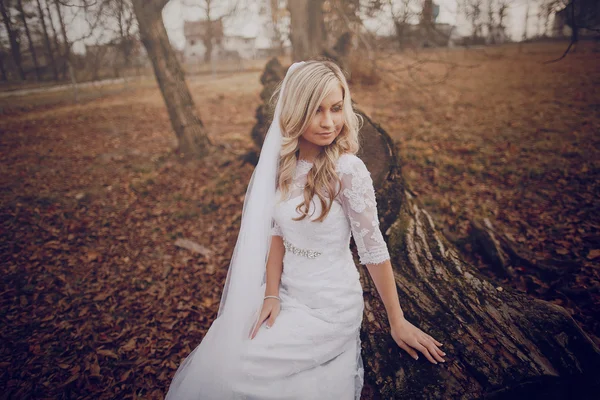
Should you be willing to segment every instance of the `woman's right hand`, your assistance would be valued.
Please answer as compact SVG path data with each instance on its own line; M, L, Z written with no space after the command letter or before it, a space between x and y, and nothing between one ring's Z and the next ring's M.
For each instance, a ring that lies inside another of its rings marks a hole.
M280 300L273 298L269 298L264 300L263 305L261 312L254 329L253 330L250 339L253 339L256 335L260 327L268 317L268 320L266 324L266 328L270 328L274 323L280 311Z

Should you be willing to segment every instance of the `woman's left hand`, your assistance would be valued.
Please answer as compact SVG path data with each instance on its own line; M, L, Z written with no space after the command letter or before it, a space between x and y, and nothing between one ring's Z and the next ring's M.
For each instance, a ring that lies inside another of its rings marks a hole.
M431 363L437 364L437 361L442 362L446 361L441 357L447 354L437 347L442 345L442 344L403 318L402 319L391 323L391 334L396 343L403 349L409 353L413 358L418 359L418 355L415 349L423 353Z

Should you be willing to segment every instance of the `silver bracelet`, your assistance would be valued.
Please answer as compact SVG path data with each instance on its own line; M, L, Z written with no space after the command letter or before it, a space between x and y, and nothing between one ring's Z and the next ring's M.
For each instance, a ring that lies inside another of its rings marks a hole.
M282 300L277 296L269 295L271 296L265 296L264 299L265 300L269 298L274 298L280 301Z

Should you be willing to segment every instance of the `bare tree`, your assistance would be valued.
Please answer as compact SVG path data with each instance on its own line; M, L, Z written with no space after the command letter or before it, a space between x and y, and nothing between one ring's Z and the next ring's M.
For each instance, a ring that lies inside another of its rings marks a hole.
M133 48L135 43L135 37L133 31L135 27L135 17L131 3L125 0L117 0L113 6L113 11L117 21L119 42L119 47L123 56L124 64L126 68L130 67Z
M550 19L553 14L554 10L554 4L556 0L550 0L552 1L544 0L543 0L541 5L540 3L540 7L542 10L542 12L544 20L544 36L549 36L551 35L550 28Z
M58 72L55 61L54 54L51 44L49 36L45 17L40 0L36 0L39 14L40 21L43 31L44 40L47 54L54 76L54 79L57 80L59 79Z
M495 28L496 24L495 19L494 0L487 0L487 25L488 35L491 35Z
M471 27L472 35L472 42L475 43L482 37L482 27L483 23L481 19L482 17L483 0L459 0L458 5L459 10L460 10L470 23Z
M67 70L69 70L72 80L74 79L74 75L72 67L71 56L71 45L68 38L64 21L63 16L63 12L59 0L54 0L55 10L58 17L63 41L63 52L62 56L65 61L63 65L63 76L67 75L66 74Z
M526 10L524 24L524 29L523 33L522 38L523 41L527 40L528 36L529 13L530 11L530 4L529 0L526 0Z
M32 58L34 64L34 68L37 80L41 79L39 66L34 44L33 43L32 39L27 20L27 15L24 9L23 5L22 0L18 0L16 5L22 21L28 41L29 48Z
M279 49L280 54L283 54L284 42L286 37L289 36L289 25L287 19L289 19L289 12L286 7L280 7L278 0L265 0L265 6L270 14L270 22L273 35L271 39L273 45Z
M0 73L3 81L7 81L8 79L6 70L5 65L5 53L3 48L1 46L0 48Z
M194 103L186 83L184 73L169 41L163 22L161 13L168 0L133 0L133 7L138 23L141 38L148 53L169 114L172 126L178 138L180 152L189 156L203 156L209 152L212 144L204 126L197 114Z
M510 0L497 0L498 2L498 12L497 10L498 18L498 26L503 30L507 27L504 25L508 12L508 11L510 4Z
M404 49L406 42L406 37L409 33L410 25L410 21L418 15L419 11L415 6L416 2L415 0L402 0L398 1L392 0L387 0L390 15L393 21L396 35L400 49Z
M49 24L52 31L54 45L55 53L56 53L55 64L59 64L64 64L64 60L61 56L61 51L59 42L59 38L55 27L54 20L52 13L50 9L49 2L51 0L44 0L45 8ZM64 71L64 68L59 68L61 69ZM64 73L62 78L64 79ZM57 70L59 66L57 65Z
M292 56L293 60L304 60L321 54L327 43L327 32L325 28L323 9L323 0L295 0L293 1L288 1L288 9L290 13L290 38L292 45Z
M234 15L239 11L241 6L239 0L234 0L229 2L225 2L216 0L183 0L182 4L186 7L194 8L198 8L202 11L203 17L203 21L205 29L199 32L205 49L204 58L204 62L211 62L215 45L220 44L223 38L224 33L223 29L223 25L226 20Z
M24 80L26 79L26 75L23 68L22 63L22 58L19 38L19 34L17 30L14 26L12 21L9 7L10 3L6 0L0 0L0 13L2 16L4 25L8 35L13 60L18 72L21 79Z

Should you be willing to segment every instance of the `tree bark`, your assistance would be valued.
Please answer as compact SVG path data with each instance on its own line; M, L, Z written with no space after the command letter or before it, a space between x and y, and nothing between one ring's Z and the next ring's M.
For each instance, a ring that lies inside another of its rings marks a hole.
M0 48L0 73L3 81L7 81L8 78L7 77L6 69L4 64L5 60L5 54Z
M186 83L184 73L171 46L162 19L161 11L168 0L155 0L151 1L133 0L134 11L138 22L141 39L152 62L153 68L170 117L171 123L179 141L179 151L186 156L205 156L211 149L212 144L204 126L197 114L194 103Z
M35 49L31 36L23 6L22 0L18 0L17 3L18 10L20 13L21 17L25 30L28 41L29 47L34 65L35 71L36 76L37 80L41 80L39 66Z
M60 5L59 0L54 0L55 7L58 17L62 35L63 39L64 50L63 59L66 61L63 65L63 76L66 76L67 70L72 68L71 63L71 53L70 44L68 39ZM71 72L71 79L74 76Z
M44 38L45 43L47 52L53 72L55 81L59 79L57 69L51 44L49 37L44 15L40 0L36 0L37 3L40 20L42 27Z
M12 27L12 24L9 12L5 5L4 0L0 0L0 13L2 14L3 22L5 26L9 39L11 49L12 57L20 77L22 80L26 80L26 76L22 66L21 54L20 49L20 45L16 34Z
M327 35L325 27L322 7L323 5L323 0L296 0L292 1L288 1L288 9L290 13L290 38L292 45L292 57L294 61L305 60L320 55L327 44Z
M477 399L481 398L510 399L531 395L537 398L588 398L585 394L597 392L600 387L600 350L577 324L564 308L503 287L482 276L475 267L464 262L456 248L437 230L432 218L405 181L401 171L397 150L388 134L361 112L366 121L361 131L363 139L359 155L367 164L376 187L381 227L389 247L401 306L407 319L444 344L442 348L447 354L445 364L432 364L423 356L416 362L394 342L390 335L384 308L366 268L359 268L365 295L365 312L361 334L366 383L362 398L403 399ZM255 129L263 129L269 125L260 120ZM271 68L268 74L273 82L275 68Z
M49 24L52 30L53 34L54 44L56 53L59 59L54 61L56 66L58 61L58 64L63 65L62 70L65 71L64 66L65 61L63 57L61 57L61 52L58 37L57 31L54 25L54 23L50 9L49 4L49 0L45 0L45 7L47 12ZM64 73L63 73L62 79L66 78ZM59 68L57 65L57 72ZM56 77L58 78L58 71Z
M580 397L600 385L600 350L562 307L507 289L484 278L475 267L464 262L455 247L437 230L431 217L404 181L396 151L389 135L365 116L366 124L362 131L364 144L361 156L372 172L377 187L382 230L385 234L392 259L401 305L407 319L445 344L444 350L448 355L446 365L432 365L425 360L415 362L399 349L389 334L384 311L374 286L365 269L361 269L365 298L365 322L361 334L366 362L367 381L376 387L382 398L512 398L528 394L538 397L561 398L568 392Z

